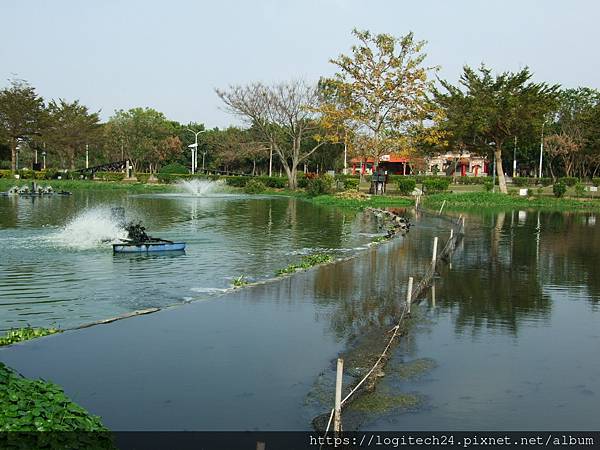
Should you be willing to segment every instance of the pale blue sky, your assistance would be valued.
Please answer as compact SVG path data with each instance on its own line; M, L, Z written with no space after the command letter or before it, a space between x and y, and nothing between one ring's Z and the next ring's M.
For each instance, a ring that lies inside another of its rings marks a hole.
M174 120L204 122L208 127L228 125L236 120L223 111L213 88L258 80L267 82L302 77L313 81L334 71L328 59L349 51L353 41L350 33L353 27L398 35L414 30L416 38L427 40L428 63L441 66L441 77L456 81L464 64L477 65L484 61L496 71L514 70L529 65L537 79L570 87L587 86L598 88L600 84L600 60L597 49L600 38L600 1L508 0L499 1L453 0L408 1L362 0L294 0L149 1L2 0L0 4L0 87L13 75L30 81L45 98L79 99L106 119L115 109L148 106L158 109Z

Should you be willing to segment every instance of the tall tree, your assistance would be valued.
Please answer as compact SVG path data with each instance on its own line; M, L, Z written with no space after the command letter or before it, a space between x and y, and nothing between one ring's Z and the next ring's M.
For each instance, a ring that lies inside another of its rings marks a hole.
M424 65L426 55L423 51L426 41L416 41L412 32L399 38L386 34L372 34L368 31L361 31L354 29L353 34L360 42L352 48L352 55L342 55L330 61L339 68L334 77L321 79L320 86L325 99L321 109L326 123L337 129L343 128L347 133L363 135L361 141L377 164L381 155L389 152L406 153L415 145L410 138L412 128L419 125L431 115L431 106L426 96L433 84L427 76L437 68Z
M40 132L43 127L45 112L43 99L38 95L33 87L23 80L11 80L9 87L0 90L0 128L2 128L2 132L7 138L11 153L11 170L16 171L16 155L18 142L22 139L29 139Z
M98 112L90 113L87 107L80 104L78 99L71 103L61 99L57 102L53 100L48 104L49 122L49 126L45 134L45 137L52 148L67 160L71 170L75 169L75 160L77 152L81 150L84 146L96 140L100 130L99 117Z
M501 192L507 193L506 182L502 165L502 153L506 143L513 141L515 136L537 134L556 105L559 86L531 82L532 73L526 68L516 73L506 72L493 76L490 69L482 65L477 71L465 65L457 87L446 81L441 81L442 90L434 89L434 98L445 113L445 128L453 133L455 139L463 145L470 143L484 148L489 145L493 146L494 157L496 161L496 168Z
M324 140L317 138L314 145L307 148L304 144L308 139L314 138L319 127L319 121L315 111L318 105L319 99L317 87L298 80L278 84L267 86L259 82L244 86L232 86L227 90L216 90L217 94L227 106L230 112L237 115L261 132L269 146L278 156L288 178L289 189L296 189L298 166L323 145Z
M178 153L177 144L181 139L164 141L176 135L173 123L167 120L164 114L151 108L134 108L127 111L119 110L110 118L107 124L108 138L115 148L123 145L124 157L129 159L135 170L139 170L144 167L155 171L157 162L167 159L171 153ZM161 155L159 159L155 157Z

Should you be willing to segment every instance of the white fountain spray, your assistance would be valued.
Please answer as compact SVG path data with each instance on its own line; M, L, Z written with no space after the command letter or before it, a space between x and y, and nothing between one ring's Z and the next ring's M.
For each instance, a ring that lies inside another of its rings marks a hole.
M193 180L178 181L177 186L181 189L185 191L185 192L194 196L206 196L213 193L218 192L222 192L224 189L224 182L221 180L211 181L213 180L191 179Z
M100 207L86 210L81 213L64 226L60 231L48 237L49 242L55 245L67 247L82 250L97 247L127 237L127 233L123 228L121 223L111 213L110 208L104 208Z

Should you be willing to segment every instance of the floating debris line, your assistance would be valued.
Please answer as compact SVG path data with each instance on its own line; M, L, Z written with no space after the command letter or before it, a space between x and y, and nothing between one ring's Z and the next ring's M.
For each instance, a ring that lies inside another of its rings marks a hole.
M438 237L434 237L432 260L420 281L413 288L413 277L409 277L406 298L401 312L395 326L387 332L392 335L383 350L371 368L363 377L352 384L349 391L342 400L341 395L341 383L343 360L339 357L336 381L336 403L329 413L320 415L313 419L313 427L318 431L323 433L323 437L327 437L333 422L335 434L342 432L341 412L343 408L358 398L362 394L373 390L379 378L385 375L383 371L389 358L390 349L398 337L406 333L404 326L406 321L410 316L411 304L420 302L431 284L436 273L436 268L441 261L449 261L453 251L464 234L465 221L461 214L456 220L442 215L450 221L450 235L442 250L437 253ZM370 209L374 214L384 216L397 223L400 230L407 231L411 225L407 219L398 220L398 215L387 210ZM328 416L328 419L325 426L325 420Z

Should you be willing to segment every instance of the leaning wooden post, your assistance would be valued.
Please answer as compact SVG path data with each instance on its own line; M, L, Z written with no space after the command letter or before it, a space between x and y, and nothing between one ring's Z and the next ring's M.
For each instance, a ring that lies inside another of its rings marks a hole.
M407 309L407 313L410 314L411 310L412 295L413 285L413 277L409 277L406 301Z
M343 369L343 359L338 357L337 362L336 384L335 393L335 401L334 424L334 432L337 434L342 431L341 408L342 385Z
M442 212L446 202L446 200L444 199L441 206L438 214L441 215Z
M256 450L265 450L266 446L264 442L262 442L258 441L256 446Z
M432 260L432 264L435 268L437 257L437 252L438 240L438 236L434 237L433 250Z

